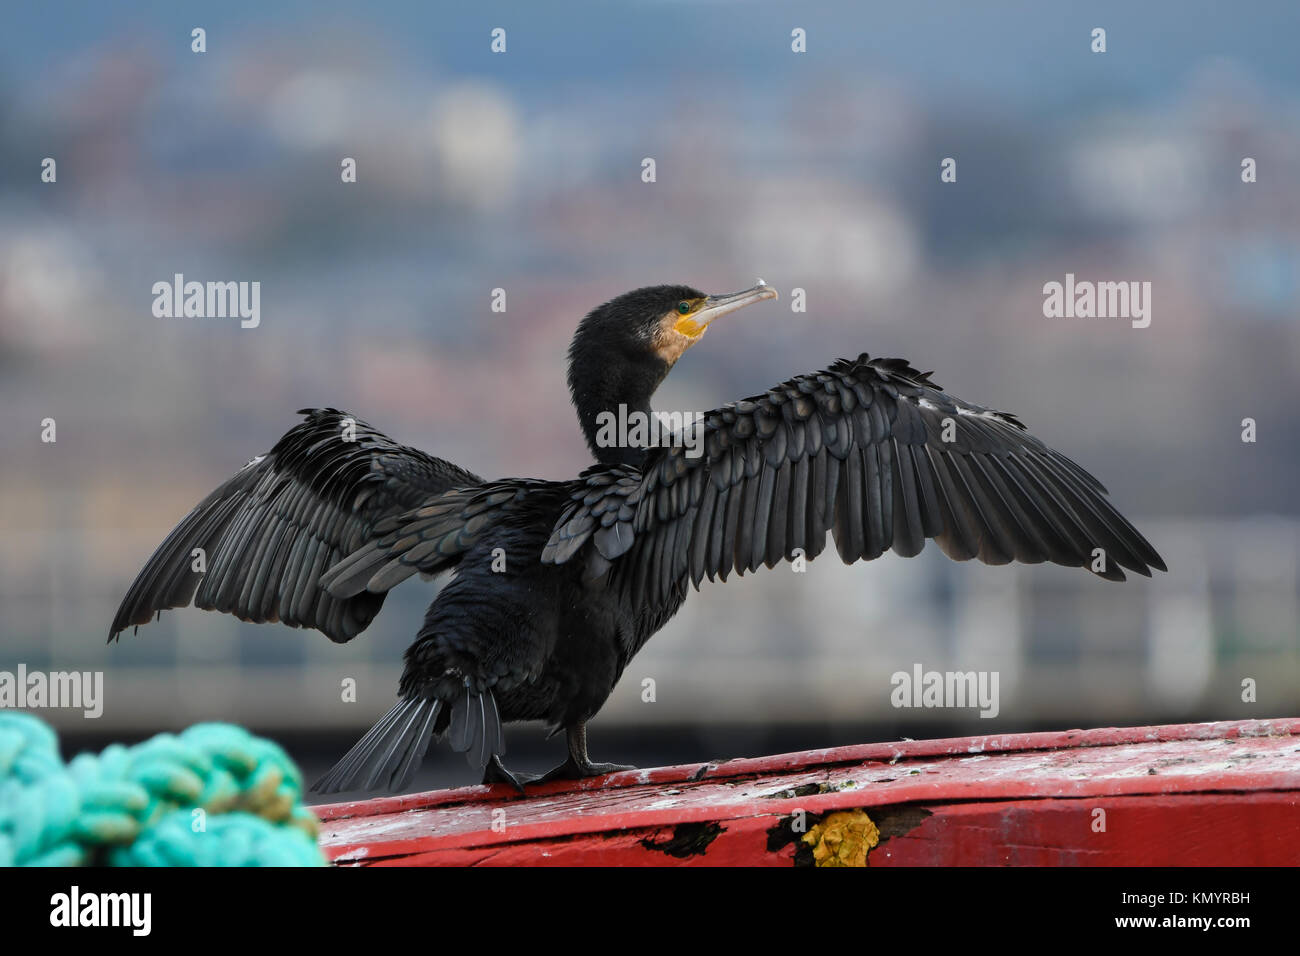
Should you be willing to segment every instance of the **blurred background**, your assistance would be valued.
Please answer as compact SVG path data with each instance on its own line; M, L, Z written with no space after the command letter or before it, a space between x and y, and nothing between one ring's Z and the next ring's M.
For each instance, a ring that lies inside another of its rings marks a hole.
M906 737L1295 715L1300 698L1297 582L1300 367L1300 7L1290 3L917 4L668 2L436 5L233 2L217 5L41 3L8 8L0 52L0 670L103 670L106 701L101 719L50 709L68 752L212 719L233 720L282 740L310 774L323 770L393 701L401 657L438 585L406 582L364 636L341 647L314 633L184 609L106 647L108 624L133 576L180 516L316 404L347 408L400 440L489 476L573 477L589 460L564 388L564 356L575 322L591 307L629 288L666 281L729 292L763 277L783 298L728 321L679 364L655 401L660 408L706 410L859 351L904 356L957 396L1018 413L1036 434L1092 470L1168 561L1170 574L1112 586L1078 570L952 564L931 545L920 557L845 568L829 552L800 576L784 567L703 589L635 660L591 730L594 758L651 765ZM1152 283L1152 323L1043 317L1043 285L1066 277ZM890 674L928 669L998 671L1001 713L892 708ZM261 321L154 317L151 287L173 278L261 282ZM563 750L531 724L511 731L512 768L545 769ZM475 782L461 757L435 747L418 783L427 786ZM357 183L340 182L342 158L356 159ZM957 159L957 182L939 181L944 157ZM1107 53L1091 52L1093 27L1107 30ZM191 52L192 28L206 29L207 53ZM1257 161L1258 182L1242 183L1242 158ZM57 159L57 182L41 182L43 158ZM807 31L807 53L791 52L793 28ZM793 288L806 289L807 312L790 311ZM1256 419L1258 441L1242 442L1242 419ZM57 421L57 442L40 441L44 418ZM491 311L494 288L507 290L507 312ZM340 700L345 678L357 680L357 702ZM496 27L506 30L506 53L489 50ZM644 158L656 159L656 183L641 181ZM1259 682L1256 702L1241 700L1246 678Z

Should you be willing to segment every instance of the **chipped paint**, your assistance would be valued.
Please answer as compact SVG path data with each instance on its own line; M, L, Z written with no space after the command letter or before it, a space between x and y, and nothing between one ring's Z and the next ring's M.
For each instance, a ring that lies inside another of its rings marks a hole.
M647 809L655 810L660 809L671 808L679 805L680 801L670 798L666 798L652 801L646 805Z
M664 841L655 841L653 837L646 837L640 841L642 846L649 850L662 852L670 856L682 859L697 855L703 855L709 845L724 829L716 823L698 824L681 824L674 828L672 837Z

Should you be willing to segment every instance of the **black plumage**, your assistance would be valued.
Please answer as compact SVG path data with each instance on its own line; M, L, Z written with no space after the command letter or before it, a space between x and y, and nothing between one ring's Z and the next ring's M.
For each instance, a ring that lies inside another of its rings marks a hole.
M253 459L191 511L154 552L129 589L113 621L110 640L129 627L147 623L160 611L189 605L231 613L246 621L281 623L320 630L336 642L346 642L364 630L383 604L384 592L367 592L344 599L329 595L318 585L321 574L369 540L379 519L405 512L454 486L481 482L479 477L448 462L398 444L360 420L330 408L299 410L307 418L284 435L269 452Z
M355 441L344 441L346 415L319 409L200 504L167 538L132 585L113 624L112 636L161 610L194 603L250 619L313 627L342 642L364 630L391 588L413 574L453 571L406 655L398 702L320 782L320 790L405 786L433 736L441 734L490 780L521 781L504 768L502 722L538 719L567 732L569 758L548 776L585 776L614 769L587 758L585 726L607 699L632 656L677 612L690 585L822 552L829 532L843 561L919 553L929 538L954 560L1044 562L1087 568L1109 581L1166 567L1154 549L1107 501L1105 488L1079 466L1030 435L1016 417L954 399L905 361L860 355L706 414L695 436L703 453L692 456L684 434L666 446L647 448L603 441L601 414L620 409L648 415L650 398L672 366L718 316L776 294L763 286L717 298L677 285L637 290L595 309L581 322L570 350L569 385L584 433L598 462L571 481L483 480L462 468L401 446L358 420ZM190 569L196 546L208 552L206 573Z

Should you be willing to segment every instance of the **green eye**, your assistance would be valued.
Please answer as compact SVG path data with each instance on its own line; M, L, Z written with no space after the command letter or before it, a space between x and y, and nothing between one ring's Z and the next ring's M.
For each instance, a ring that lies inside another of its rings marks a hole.
M690 303L686 301L682 301L677 304L677 311L682 315L689 314L692 310Z

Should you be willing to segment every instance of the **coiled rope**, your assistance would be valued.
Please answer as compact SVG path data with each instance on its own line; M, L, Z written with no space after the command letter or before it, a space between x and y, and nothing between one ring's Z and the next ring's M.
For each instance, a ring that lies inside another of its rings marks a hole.
M56 733L41 720L22 712L0 711L0 866L297 866L326 864L316 842L319 821L302 803L301 773L279 746L228 723L196 724L178 735L161 734L135 746L111 745L99 754L81 754L65 765L60 757Z

